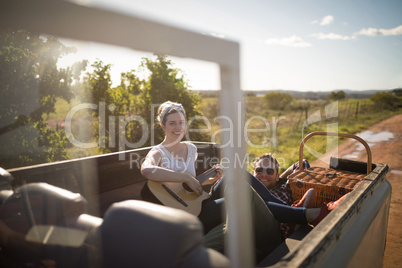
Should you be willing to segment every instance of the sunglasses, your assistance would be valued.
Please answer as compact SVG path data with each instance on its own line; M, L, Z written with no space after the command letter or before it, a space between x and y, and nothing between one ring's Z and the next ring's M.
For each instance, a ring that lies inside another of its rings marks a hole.
M273 175L275 171L275 169L270 168L266 168L266 173L269 175ZM264 169L263 167L256 167L255 170L256 173L262 173Z

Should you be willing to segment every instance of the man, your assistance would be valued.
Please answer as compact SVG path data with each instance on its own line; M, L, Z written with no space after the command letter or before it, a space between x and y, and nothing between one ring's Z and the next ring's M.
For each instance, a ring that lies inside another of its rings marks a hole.
M307 202L304 204L305 200L307 200L307 195L301 200L294 202L292 191L289 184L280 182L287 178L287 176L299 169L298 168L298 162L291 166L284 172L279 176L279 163L275 157L270 153L266 153L255 159L254 163L254 167L253 174L263 185L269 189L272 194L282 201L284 205L295 206L300 207L304 205L306 207L312 207L313 204ZM282 239L286 239L290 235L293 233L296 225L292 224L281 223ZM308 195L313 197L308 199L314 202L316 194L314 190L309 190ZM303 164L304 168L309 168L310 166L307 160L303 160Z

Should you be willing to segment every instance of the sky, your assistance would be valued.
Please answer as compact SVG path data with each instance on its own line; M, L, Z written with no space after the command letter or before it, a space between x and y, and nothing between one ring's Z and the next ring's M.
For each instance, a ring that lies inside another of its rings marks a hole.
M329 91L343 89L359 90L380 89L390 89L402 87L402 0L246 0L242 1L228 0L72 0L80 3L109 9L131 15L144 17L159 22L200 33L238 42L240 46L240 82L242 90L255 90L278 89L306 91ZM91 61L99 59L108 64L112 64L112 78L114 84L119 84L120 73L139 68L142 57L149 57L153 54L102 45L72 42L79 50L75 56L83 56ZM219 70L217 64L171 57L175 67L181 69L191 89L220 89ZM63 60L65 64L72 60L72 58Z

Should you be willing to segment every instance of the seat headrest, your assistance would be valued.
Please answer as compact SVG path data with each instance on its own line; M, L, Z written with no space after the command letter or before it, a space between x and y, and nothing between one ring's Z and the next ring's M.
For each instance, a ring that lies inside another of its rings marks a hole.
M108 210L105 215L103 225L101 226L104 261L105 267L183 267L188 265L192 265L191 267L211 267L211 254L207 249L203 247L203 228L201 223L196 216L190 214L184 211L138 200L130 200L113 204ZM215 251L213 255L223 259L226 263L226 258Z
M79 194L45 183L31 183L15 188L11 195L6 196L0 209L0 220L4 221L11 228L16 231L25 234L33 224L44 224L70 226L76 223L78 216L86 212L86 208L87 202L85 198Z

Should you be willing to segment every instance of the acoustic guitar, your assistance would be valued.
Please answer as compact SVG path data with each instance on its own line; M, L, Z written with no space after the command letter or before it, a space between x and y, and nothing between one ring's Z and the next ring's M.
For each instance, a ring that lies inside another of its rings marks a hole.
M190 187L187 184L179 182L160 182L151 180L147 180L148 186L151 192L163 205L184 210L196 216L199 215L202 207L202 203L205 199L209 198L209 194L207 192L203 191L202 195L198 195L192 191ZM216 174L216 167L212 167L212 168L204 172L196 177L196 178L201 184L208 179Z

